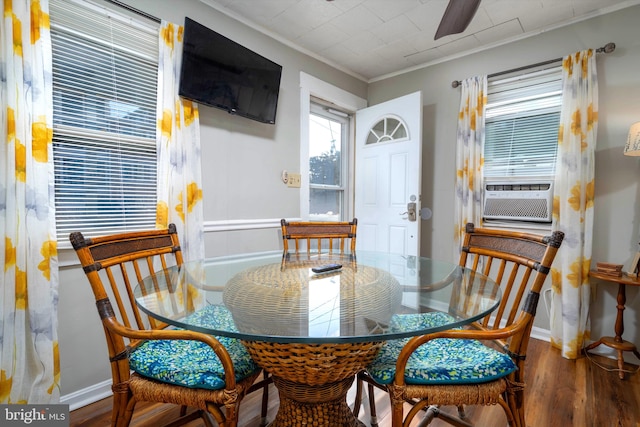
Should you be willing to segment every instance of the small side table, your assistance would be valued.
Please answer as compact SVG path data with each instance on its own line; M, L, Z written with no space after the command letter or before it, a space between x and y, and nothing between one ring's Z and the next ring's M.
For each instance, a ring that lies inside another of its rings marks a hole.
M615 325L615 337L604 336L597 341L584 348L584 353L602 344L614 349L617 351L617 356L620 379L624 379L624 370L623 372L624 362L623 353L626 351L632 351L640 360L640 355L635 344L624 340L622 336L624 329L623 316L623 312L625 308L626 298L625 289L626 285L635 286L640 286L640 279L623 273L623 276L617 277L602 273L592 269L589 274L593 278L609 282L618 284L617 307L617 315Z

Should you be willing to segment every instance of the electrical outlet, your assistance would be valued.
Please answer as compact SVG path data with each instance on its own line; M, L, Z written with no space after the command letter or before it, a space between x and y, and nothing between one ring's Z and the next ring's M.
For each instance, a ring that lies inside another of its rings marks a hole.
M296 173L289 173L288 175L287 186L293 188L300 188L301 186L301 175Z

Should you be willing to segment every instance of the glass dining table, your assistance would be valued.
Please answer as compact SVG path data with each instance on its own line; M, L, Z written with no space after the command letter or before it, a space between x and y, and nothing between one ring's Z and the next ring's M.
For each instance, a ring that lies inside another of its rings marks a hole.
M136 287L134 293L138 306L152 317L177 327L241 340L256 363L272 375L280 397L278 412L270 426L362 426L347 405L347 395L356 375L371 362L385 342L464 326L489 314L498 306L501 298L500 288L489 278L455 264L427 258L359 251L357 255L319 254L284 257L280 254L253 254L195 261L161 270L143 279ZM334 269L317 273L317 267L335 263Z

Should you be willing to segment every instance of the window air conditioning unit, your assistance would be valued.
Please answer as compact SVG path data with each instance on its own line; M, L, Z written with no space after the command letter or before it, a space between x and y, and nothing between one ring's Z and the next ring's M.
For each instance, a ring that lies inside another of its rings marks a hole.
M512 220L534 222L551 222L553 206L553 181L519 182L485 182L483 213L483 219Z

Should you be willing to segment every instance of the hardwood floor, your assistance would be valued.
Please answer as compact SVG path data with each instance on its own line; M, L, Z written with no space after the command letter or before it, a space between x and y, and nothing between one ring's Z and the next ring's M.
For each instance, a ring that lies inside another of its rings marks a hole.
M529 346L527 369L526 415L527 427L640 427L640 372L626 375L624 380L619 380L617 372L606 370L617 368L614 360L593 355L591 359L584 357L575 361L562 358L559 351L550 347L549 343L532 339ZM70 427L95 427L110 426L111 398L103 400L71 412ZM178 407L167 405L140 403L136 409L131 427L154 427L169 422L178 415ZM507 424L504 414L498 406L467 408L467 416L477 427L503 427ZM258 427L260 423L259 415L261 394L258 392L248 396L242 401L239 427ZM379 390L376 394L379 427L390 427L390 421L388 397ZM277 392L274 388L270 395L269 420L272 420L277 410ZM360 418L368 427L369 423L368 411L360 411ZM200 427L205 424L200 420L189 422L188 427ZM448 426L443 421L436 419L430 425L434 427ZM632 371L639 368L634 365L626 365L625 369ZM447 407L442 410L454 412ZM353 399L353 389L349 395Z

